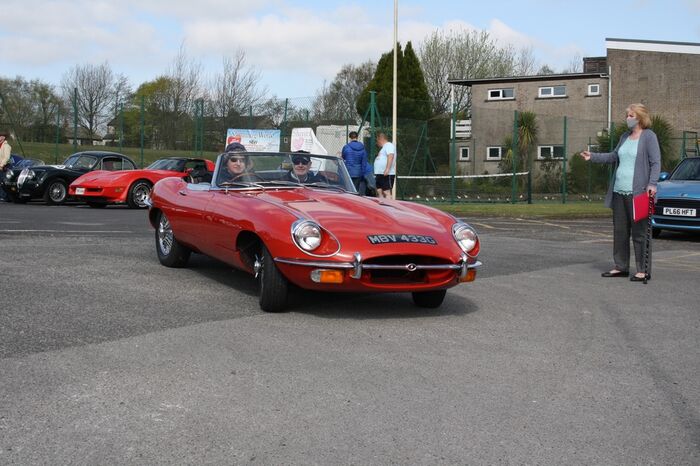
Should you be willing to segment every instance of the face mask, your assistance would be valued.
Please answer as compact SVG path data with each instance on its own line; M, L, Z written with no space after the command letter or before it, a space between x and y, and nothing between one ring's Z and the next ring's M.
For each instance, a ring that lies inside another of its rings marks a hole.
M627 125L629 129L632 129L637 126L638 122L639 123L637 119L635 118L627 118L626 121Z

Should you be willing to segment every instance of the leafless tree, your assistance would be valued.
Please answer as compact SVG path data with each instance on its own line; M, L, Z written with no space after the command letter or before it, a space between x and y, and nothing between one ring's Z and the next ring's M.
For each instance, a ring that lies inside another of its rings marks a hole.
M572 58L569 63L567 68L566 68L561 72L565 73L582 73L582 64L583 60L580 53L576 53Z
M315 119L338 120L356 120L362 117L357 115L355 103L360 94L374 76L376 64L370 60L357 66L350 64L344 64L330 84L324 83L323 87L318 91L313 103L313 111Z
M158 78L154 81L157 85L155 90L150 97L149 105L159 116L159 121L153 121L154 129L153 142L154 146L172 148L186 146L192 138L194 129L194 120L195 102L204 96L201 83L202 67L199 62L188 57L183 43L165 75Z
M228 128L229 119L247 112L251 108L259 105L267 92L266 88L260 88L261 75L258 70L246 64L246 55L244 50L238 49L233 57L223 57L223 69L220 74L216 74L210 87L210 104L214 115L221 120L221 125L224 131Z
M110 111L114 102L117 80L109 64L106 62L99 65L88 64L75 66L64 74L61 85L66 106L72 109L75 89L77 89L77 99L76 103L79 125L87 130L90 135L96 135L111 116Z
M532 46L528 46L520 49L518 52L515 65L515 75L520 76L526 76L535 74L537 67L537 62L535 58Z
M427 86L433 102L433 114L441 114L450 111L451 87L448 83L447 79L474 79L498 76L512 76L516 67L515 52L512 47L502 47L485 31L469 31L465 30L447 31L436 30L419 44L418 53ZM469 88L465 86L454 86L454 101L458 111L469 110L471 102Z

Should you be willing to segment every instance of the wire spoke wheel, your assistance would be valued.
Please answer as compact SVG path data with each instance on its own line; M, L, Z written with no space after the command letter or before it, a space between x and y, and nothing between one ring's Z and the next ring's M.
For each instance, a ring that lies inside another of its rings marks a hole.
M60 204L64 203L67 197L67 187L66 183L62 180L55 180L50 182L45 193L45 201L50 204Z
M170 254L172 248L174 237L169 221L165 215L161 215L161 218L158 227L158 242L161 252L166 256Z

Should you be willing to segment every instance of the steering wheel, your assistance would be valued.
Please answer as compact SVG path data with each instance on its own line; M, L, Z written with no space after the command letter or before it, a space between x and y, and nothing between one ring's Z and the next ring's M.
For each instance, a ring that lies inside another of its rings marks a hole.
M255 179L253 181L267 181L259 175L253 172L245 172L233 177L231 181L250 181L252 180L240 180L245 177L250 177Z

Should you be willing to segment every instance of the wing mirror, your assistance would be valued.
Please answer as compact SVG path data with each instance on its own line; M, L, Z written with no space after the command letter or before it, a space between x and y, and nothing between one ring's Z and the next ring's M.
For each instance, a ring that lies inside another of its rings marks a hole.
M669 179L670 175L668 172L661 172L659 176L658 182L659 181L665 181Z

